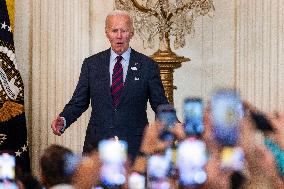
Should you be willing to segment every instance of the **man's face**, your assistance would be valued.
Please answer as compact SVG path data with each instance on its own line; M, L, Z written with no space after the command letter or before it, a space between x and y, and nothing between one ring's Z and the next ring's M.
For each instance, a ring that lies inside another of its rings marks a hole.
M107 38L108 38L111 44L111 46L114 52L118 53L116 54L121 54L125 52L129 47L129 42L133 35L132 26L131 28L131 23L128 17L124 15L117 15L115 16L109 16L108 20L107 21L106 30L105 30Z

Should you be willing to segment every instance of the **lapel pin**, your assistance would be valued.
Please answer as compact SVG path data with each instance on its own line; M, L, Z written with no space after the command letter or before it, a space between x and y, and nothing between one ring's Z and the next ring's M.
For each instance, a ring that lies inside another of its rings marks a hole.
M137 70L137 67L131 67L131 70Z
M135 76L135 81L138 81L140 79L136 77Z
M137 63L136 61L134 64L135 66L139 64Z

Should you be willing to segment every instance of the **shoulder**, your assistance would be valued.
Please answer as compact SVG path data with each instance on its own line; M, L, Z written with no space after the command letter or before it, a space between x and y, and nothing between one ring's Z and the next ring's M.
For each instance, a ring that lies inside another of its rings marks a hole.
M137 51L133 49L131 51L131 55L134 59L138 60L144 64L151 65L149 66L154 66L158 65L157 62L156 62L150 57Z
M90 56L86 58L85 58L84 62L90 62L97 61L103 59L109 58L110 56L110 49L109 49L102 51Z

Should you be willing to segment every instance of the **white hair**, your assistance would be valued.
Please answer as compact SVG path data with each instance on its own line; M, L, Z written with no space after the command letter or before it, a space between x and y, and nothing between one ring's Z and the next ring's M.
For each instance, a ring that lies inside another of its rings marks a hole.
M108 23L108 21L109 17L114 16L125 16L129 18L130 26L132 31L134 31L133 24L133 20L130 14L129 13L129 12L122 10L120 10L116 9L109 13L108 14L105 20L105 26L107 29Z

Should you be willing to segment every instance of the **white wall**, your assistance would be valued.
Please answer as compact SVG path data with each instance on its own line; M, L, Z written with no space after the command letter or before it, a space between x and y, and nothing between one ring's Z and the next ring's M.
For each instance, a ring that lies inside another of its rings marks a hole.
M237 2L237 25L236 38L237 42L236 61L236 85L241 89L242 95L260 109L271 112L276 110L283 111L284 109L284 84L283 86L284 77L284 1L274 0L241 0Z

